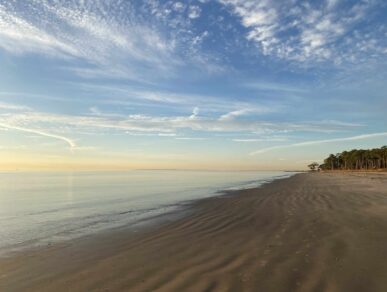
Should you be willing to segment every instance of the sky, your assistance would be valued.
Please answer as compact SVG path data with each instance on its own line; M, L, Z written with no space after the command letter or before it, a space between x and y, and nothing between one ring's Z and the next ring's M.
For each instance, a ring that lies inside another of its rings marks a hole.
M322 162L329 154L356 148L380 147L387 144L387 2L380 0L349 1L343 0L310 1L198 0L178 1L70 0L0 0L0 170L47 170L196 169L239 170L290 170L303 169L313 161Z

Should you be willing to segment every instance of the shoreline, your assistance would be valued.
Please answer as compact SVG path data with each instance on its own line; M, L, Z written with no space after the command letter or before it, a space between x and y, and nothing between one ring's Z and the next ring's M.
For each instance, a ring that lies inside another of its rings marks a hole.
M170 211L141 219L134 223L127 226L125 225L112 227L88 234L81 235L76 237L57 241L51 241L47 243L42 243L41 241L34 243L22 243L16 247L5 247L0 249L0 263L2 259L10 258L21 255L27 255L35 252L39 252L47 248L59 248L79 242L93 240L98 240L101 236L102 238L110 234L121 233L126 233L127 235L141 233L145 233L158 228L160 226L180 219L190 215L191 209L191 205L195 203L188 203L186 204L176 204L180 206Z
M387 252L385 244L387 237L387 177L373 173L360 177L353 173L302 173L263 184L257 188L228 192L223 195L197 200L188 206L189 214L139 232L130 233L127 229L113 230L60 244L22 252L6 258L0 258L0 290L11 291L69 291L119 290L146 291L157 289L163 291L190 290L197 291L210 290L221 291L225 290L302 291L326 290L331 291L386 291L387 281L381 275L387 271L387 265L382 261Z
M81 241L84 239L97 237L106 233L118 232L135 233L141 233L143 230L156 229L166 223L175 221L185 217L194 211L194 205L199 201L217 197L236 194L240 191L248 189L255 189L279 179L287 178L295 174L294 172L290 174L284 172L283 174L263 179L259 179L252 181L245 181L228 188L210 191L208 195L198 198L189 199L178 201L174 203L162 205L154 208L158 210L163 209L171 209L142 218L127 224L122 224L110 226L93 232L72 236L68 236L65 234L53 234L54 238L59 237L60 239L41 238L33 239L10 246L0 247L0 258L11 257L21 252L27 252L41 249L47 247L65 245L69 242L74 241Z

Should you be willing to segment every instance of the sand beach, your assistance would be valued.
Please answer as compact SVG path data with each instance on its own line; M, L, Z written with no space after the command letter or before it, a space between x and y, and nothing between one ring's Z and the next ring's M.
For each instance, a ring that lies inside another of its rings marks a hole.
M20 253L0 259L0 291L338 291L387 291L387 175L382 173L344 173L301 173L285 179L280 179L258 188L229 193L223 196L200 200L194 203L186 216L134 233L120 229L93 236Z

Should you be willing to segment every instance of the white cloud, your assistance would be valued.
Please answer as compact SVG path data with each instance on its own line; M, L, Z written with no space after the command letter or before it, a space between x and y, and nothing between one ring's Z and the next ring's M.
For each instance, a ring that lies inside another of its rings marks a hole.
M244 84L244 86L249 88L268 91L278 91L283 92L300 93L304 93L309 92L309 91L301 86L298 87L282 83L264 82L260 81L262 82L249 82Z
M40 130L28 128L16 126L2 123L0 123L0 127L6 128L11 130L15 130L24 132L31 133L47 137L56 139L61 140L65 142L69 145L71 149L75 148L76 146L75 142L73 140L63 136L50 133Z
M136 15L136 11L130 2L120 2L112 4L104 1L94 1L92 6L81 1L56 1L50 2L42 0L31 1L18 5L13 1L7 1L0 3L0 47L12 54L21 54L32 53L53 56L68 59L78 58L88 62L82 67L68 65L71 70L83 77L93 78L104 76L142 80L149 79L150 72L160 72L160 77L173 75L176 69L184 63L176 46L177 40L173 34L166 34L150 21L146 22ZM175 3L177 8L184 4Z
M228 121L233 120L238 117L242 116L246 116L252 114L257 114L270 112L275 110L274 109L270 109L262 106L260 107L253 107L240 109L232 111L222 115L219 117L219 121Z
M83 115L69 115L41 112L11 104L7 104L8 108L18 109L11 113L7 110L0 114L0 126L6 128L58 139L64 141L73 149L77 149L73 139L68 138L68 136L81 136L84 132L88 135L113 134L126 134L134 136L154 136L175 137L179 140L187 140L192 138L185 136L186 130L198 133L230 133L248 134L261 135L257 138L234 139L235 142L283 141L283 137L275 136L277 134L293 132L306 132L321 133L346 131L363 125L330 120L292 123L280 122L273 123L260 120L257 115L250 114L263 112L261 108L256 109L252 107L231 111L219 117L212 115L199 115L199 107L193 107L192 112L185 115L154 116L137 113L131 115L105 112L98 107L92 107ZM245 115L250 115L248 119L238 118Z
M206 138L198 137L177 137L174 139L179 140L206 140Z
M249 109L240 109L235 111L229 112L220 116L219 119L220 121L224 121L231 120L239 116L247 115L247 114L251 112Z
M285 141L288 139L284 138L272 138L268 137L270 138L261 138L243 139L232 139L232 141L237 142L248 142L246 143L253 142L276 142Z
M314 3L299 1L271 1L265 0L261 1L249 0L217 0L229 8L232 13L239 17L242 25L248 29L246 38L256 43L262 54L274 56L285 59L311 63L318 61L331 61L337 64L345 61L350 61L350 57L354 54L352 45L345 46L342 38L345 34L346 40L352 42L354 27L362 21L366 27L366 14L371 9L377 9L379 1L361 1L350 4L336 0L318 1ZM354 53L358 55L363 53L359 50Z
M194 119L198 116L199 112L200 111L198 107L194 107L192 111L192 113L190 117L190 119Z
M30 110L30 108L26 106L20 105L11 104L2 102L0 102L0 108L1 110L12 111L26 111Z
M30 23L24 19L14 14L4 6L0 4L0 47L12 53L35 52L42 52L50 54L64 54L75 55L77 54L77 50L54 36L49 34Z
M195 5L193 5L189 6L188 18L189 17L191 19L195 19L200 17L201 11L200 7Z
M236 132L238 131L248 133L282 133L285 131L304 131L317 132L338 131L353 127L346 125L322 122L284 123L272 123L253 119L247 120L234 118L240 115L239 111L231 112L230 118L196 117L193 119L191 115L183 116L152 116L140 114L124 115L114 115L104 114L100 112L93 116L88 115L82 116L54 114L33 111L16 113L11 115L5 114L0 115L0 122L17 127L25 127L26 124L30 127L44 127L48 132L52 129L71 129L78 132L80 129L99 130L109 130L126 131L148 133L174 133L179 130L188 129L196 131L209 132Z
M173 7L174 10L178 12L183 12L185 8L185 5L181 2L175 2L172 7Z
M132 106L138 104L139 104L143 107L152 107L162 105L172 105L176 108L181 107L189 110L197 108L197 104L204 104L206 108L202 108L203 112L229 112L238 111L242 108L248 108L251 113L275 112L279 110L280 106L273 102L269 102L267 106L244 102L239 101L235 99L227 98L221 96L201 95L185 93L180 93L164 91L155 91L138 89L130 87L99 85L84 83L79 86L80 88L87 93L102 92L107 95L109 95L109 99L104 99L99 102L103 104Z
M175 137L176 135L176 133L159 133L158 136L163 137Z
M336 8L334 7L338 4L339 0L327 0L326 3L327 1L327 5L326 5L328 9L331 9Z
M255 155L265 153L274 150L284 149L296 147L302 147L307 146L318 145L328 143L340 142L351 141L368 139L387 136L387 132L383 132L379 133L376 133L359 135L350 137L338 138L324 140L320 140L308 141L297 143L285 145L281 145L269 147L257 150L249 154L251 155Z

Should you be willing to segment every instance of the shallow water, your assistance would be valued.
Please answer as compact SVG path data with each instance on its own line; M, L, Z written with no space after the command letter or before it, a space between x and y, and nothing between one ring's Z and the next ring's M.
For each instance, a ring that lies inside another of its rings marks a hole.
M115 227L132 225L142 220L166 213L180 207L191 200L217 195L222 190L239 189L255 187L274 179L289 176L293 173L279 172L246 172L176 171L145 171L138 170L125 172L108 172L42 173L0 173L0 252L15 250L22 248L70 239Z

